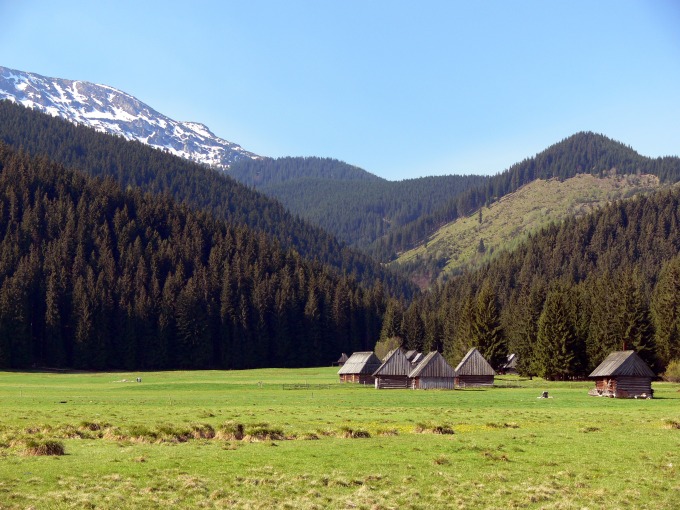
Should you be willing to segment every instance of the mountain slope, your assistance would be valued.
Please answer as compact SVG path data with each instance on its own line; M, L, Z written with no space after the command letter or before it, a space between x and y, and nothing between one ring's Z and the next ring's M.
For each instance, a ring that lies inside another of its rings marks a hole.
M397 254L413 248L422 243L439 228L448 223L476 212L481 207L492 203L536 179L567 179L581 173L602 176L612 174L650 174L658 177L662 183L672 183L680 180L680 157L648 158L640 155L631 148L604 136L588 132L582 132L565 139L534 156L514 165L507 170L489 179L485 184L457 195L443 208L428 216L422 216L413 222L396 229L377 241L370 252L380 254L382 258L396 259Z
M658 177L649 175L614 175L600 178L589 174L580 174L562 181L556 179L537 179L473 214L443 226L422 245L400 255L393 265L412 269L424 283L439 277L458 273L482 264L498 254L500 250L511 250L524 240L529 233L536 232L553 222L560 222L571 217L580 217L612 201L658 190L661 185Z
M0 142L0 368L27 368L37 366L90 369L142 369L286 367L327 365L338 357L337 352L370 349L379 330L383 296L380 291L361 289L351 278L341 277L320 264L303 260L295 251L282 250L262 233L240 225L233 225L172 201L169 197L142 193L139 189L122 190L113 180L92 179L41 158L32 158Z
M308 157L283 157L276 158L241 159L229 169L229 175L246 185L255 187L260 190L266 190L278 184L309 179L327 179L333 181L351 181L372 182L385 180L360 168L332 158Z
M483 184L489 179L481 176L437 176L399 181L387 181L358 168L336 160L316 158L285 158L273 159L263 158L255 161L241 161L232 166L228 173L239 180L280 201L292 212L332 233L344 242L361 249L369 247L371 243L403 225L434 212L450 201L451 197Z
M290 213L279 203L238 183L223 173L153 149L140 143L96 132L90 128L70 123L6 101L0 101L0 140L15 147L21 147L34 155L45 155L56 162L97 177L113 177L124 187L137 187L158 194L168 194L178 201L208 212L216 217L261 231L275 239L286 249L294 249L305 258L318 261L334 268L341 274L353 274L356 279L369 285L381 280L388 292L404 296L411 296L415 289L407 282L365 255L346 247L335 238L319 228L310 225Z
M428 349L439 346L453 361L460 358L471 346L478 346L483 353L519 354L521 374L561 379L585 376L613 350L634 349L660 373L669 362L680 357L680 189L672 188L613 202L579 219L571 218L531 234L513 250L504 252L480 267L453 278L417 299L408 308L400 310L392 304L385 316L404 317L394 323L390 334L401 337L409 349Z
M130 140L135 140L198 163L224 168L241 159L249 159L259 157L246 151L236 144L217 137L205 125L194 122L179 122L166 117L127 93L108 86L86 82L46 77L36 74L0 67L0 99L7 99L39 111L90 127L102 132L122 136Z

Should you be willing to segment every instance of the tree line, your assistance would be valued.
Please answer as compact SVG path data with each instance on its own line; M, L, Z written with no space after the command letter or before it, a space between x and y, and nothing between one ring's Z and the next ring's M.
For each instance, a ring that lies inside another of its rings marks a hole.
M276 159L266 158L256 160L240 161L231 166L229 174L260 191L281 201L290 211L330 232L344 242L369 253L374 242L401 227L439 210L455 196L484 184L490 178L476 175L462 176L455 175L426 177L396 181L387 181L358 168L333 159L285 157Z
M445 224L469 215L483 206L487 206L535 179L547 179L556 178L564 180L584 172L601 177L612 173L627 174L650 174L658 176L662 183L673 183L680 180L680 157L647 158L636 153L632 148L601 135L589 132L581 132L567 138L536 155L513 165L507 170L492 177L478 186L455 195L442 207L431 214L419 217L413 221L391 231L376 241L367 251L379 260L386 261L394 259L398 253L415 247Z
M458 276L411 303L392 300L387 307L380 338L401 337L408 348L441 350L455 363L470 347L477 345L497 368L508 353L518 353L520 373L555 379L564 379L585 376L597 366L609 352L626 348L635 350L659 372L680 355L680 190L673 189L614 203L586 217L568 220L532 235L515 250L503 253L480 269Z
M96 179L71 171L42 157L35 158L0 143L0 368L51 367L105 369L231 368L319 366L335 360L340 352L371 349L379 332L385 298L381 284L365 290L350 276L342 276L318 262L306 261L297 251L284 249L266 233L220 220L207 213L174 202L170 197L143 193L138 187L124 190L112 178Z
M178 202L209 213L218 218L263 232L277 240L283 248L296 250L302 257L334 267L339 273L354 278L370 287L380 282L389 293L409 298L417 290L407 280L379 264L368 256L350 247L322 229L307 222L284 208L280 203L237 182L226 174L149 147L141 143L97 132L91 128L70 123L7 101L0 101L0 140L16 148L21 148L36 156L45 156L53 161L95 177L112 177L124 188L138 188L156 194L170 196Z

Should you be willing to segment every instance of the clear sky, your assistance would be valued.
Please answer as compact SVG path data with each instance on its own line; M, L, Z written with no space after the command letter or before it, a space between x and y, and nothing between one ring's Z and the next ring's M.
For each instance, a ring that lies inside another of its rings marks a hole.
M340 159L392 180L437 174L496 173L578 131L594 131L623 142L646 156L680 155L680 2L673 0L491 0L469 1L443 0L220 0L212 1L0 0L0 65L47 76L95 82L119 88L175 120L203 122L217 135L263 156L320 156Z

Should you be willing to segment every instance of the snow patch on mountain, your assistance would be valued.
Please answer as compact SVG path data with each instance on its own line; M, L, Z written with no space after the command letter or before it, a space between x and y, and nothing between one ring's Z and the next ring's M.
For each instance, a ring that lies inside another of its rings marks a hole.
M220 138L213 134L207 126L196 122L180 122L166 117L127 93L106 85L100 85L87 82L45 77L37 74L14 70L0 66L0 100L7 99L33 109L105 132L138 141L192 161L224 169L228 168L235 161L245 158L258 159L257 155L246 151L238 145Z

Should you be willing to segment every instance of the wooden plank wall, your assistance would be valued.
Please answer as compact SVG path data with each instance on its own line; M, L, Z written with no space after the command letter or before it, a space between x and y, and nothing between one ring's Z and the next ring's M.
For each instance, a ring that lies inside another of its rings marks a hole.
M417 377L412 380L412 389L454 389L454 378L450 377L445 378L427 377Z
M494 376L470 375L472 376L459 376L455 378L455 385L458 387L489 386L493 386L494 382Z
M397 376L378 376L375 381L375 387L378 389L405 389L409 388L409 379L405 376L401 377Z

